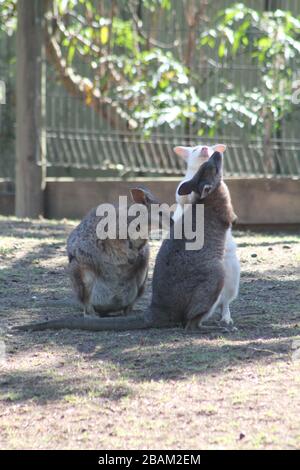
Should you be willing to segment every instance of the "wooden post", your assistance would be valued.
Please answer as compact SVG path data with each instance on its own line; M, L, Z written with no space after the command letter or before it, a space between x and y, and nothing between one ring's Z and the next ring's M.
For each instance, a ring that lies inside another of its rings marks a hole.
M17 217L37 217L43 213L43 196L45 181L45 135L44 126L45 108L44 104L45 96L43 88L43 31L44 1L32 0L18 0L17 5L18 20L17 33L17 62L16 111L17 115L16 122L16 204L15 209Z

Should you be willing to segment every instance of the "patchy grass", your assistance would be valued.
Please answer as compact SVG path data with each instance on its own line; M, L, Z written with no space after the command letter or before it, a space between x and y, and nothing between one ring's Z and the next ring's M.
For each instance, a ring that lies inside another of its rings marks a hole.
M232 306L233 317L238 330L224 334L217 328L208 334L187 334L180 329L112 333L108 332L98 333L72 331L25 333L12 334L9 327L29 321L56 317L80 310L74 303L66 273L65 239L75 222L67 221L32 221L0 218L1 247L0 252L0 351L6 348L5 360L1 360L0 393L0 445L2 449L82 448L115 449L132 448L155 449L233 448L240 449L299 448L300 444L300 271L300 237L292 234L269 234L236 233L242 269L240 297ZM135 308L141 312L150 300L150 281L147 291ZM152 242L151 277L158 242Z

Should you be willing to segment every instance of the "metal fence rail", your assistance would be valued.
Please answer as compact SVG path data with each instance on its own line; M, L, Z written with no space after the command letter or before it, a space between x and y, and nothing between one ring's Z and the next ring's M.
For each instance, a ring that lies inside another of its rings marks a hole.
M145 137L142 129L132 132L119 132L112 130L94 110L89 108L79 100L70 96L58 82L55 72L47 64L46 114L47 164L53 176L65 174L67 170L75 169L82 172L89 170L104 174L114 174L124 177L128 175L181 175L184 171L184 162L172 152L175 145L197 145L201 142L209 144L219 142L226 143L228 148L225 160L225 176L279 176L300 176L300 137L298 129L300 110L296 109L289 120L283 119L281 123L281 135L274 134L270 142L272 153L272 162L266 162L262 137L253 134L249 128L237 129L229 125L213 138L206 136L198 137L195 128L184 125L171 129L166 126L153 132L150 137ZM0 80L4 78L7 85L7 105L0 105L0 177L13 177L14 155L14 38L4 38L2 34L0 38ZM236 85L243 83L246 90L260 83L261 71L255 64L240 58L230 63L224 59L220 60L216 51L211 51L207 61L203 62L194 57L194 73L211 77L203 83L199 91L201 98L207 100L212 96L222 91L224 78ZM291 11L295 14L300 14L300 0L248 0L247 6L259 9L265 8L267 3L269 8L283 8ZM233 0L221 0L208 3L213 10L231 5ZM176 14L180 16L184 4L182 0L173 0L173 7ZM165 32L162 17L157 27L161 29L161 34L167 34L167 41L171 40L170 31ZM187 33L186 25L182 26L182 34ZM295 73L299 64L295 63Z
M60 129L48 129L47 134L47 157L48 165L58 167L99 170L103 172L112 171L119 176L123 177L134 174L153 175L180 175L184 173L185 167L183 160L176 156L172 148L178 144L185 145L199 145L199 139L185 141L184 137L179 139L174 136L166 136L162 134L152 135L151 139L146 139L141 135L105 134L97 132L75 131L69 131L65 132ZM264 159L263 145L261 140L251 140L245 141L232 137L213 139L206 138L204 143L213 144L219 141L227 144L226 157L224 163L226 176L239 177L268 177L275 176L280 177L299 176L300 158L300 140L290 141L272 139L271 144L273 151L273 168L267 168Z

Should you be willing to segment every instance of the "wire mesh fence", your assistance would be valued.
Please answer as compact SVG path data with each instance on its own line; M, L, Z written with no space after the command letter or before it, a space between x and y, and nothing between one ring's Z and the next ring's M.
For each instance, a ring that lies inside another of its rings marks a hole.
M71 96L58 81L56 73L51 66L47 63L46 90L46 118L47 164L52 176L70 174L70 170L75 169L83 172L87 170L95 171L99 174L116 175L123 177L135 175L181 175L184 171L184 162L174 154L173 147L177 145L197 145L201 142L209 144L218 142L227 143L225 170L227 176L295 176L300 177L300 136L298 135L299 109L294 109L292 113L280 120L280 131L273 132L269 142L272 158L272 165L267 164L265 156L265 143L260 132L255 132L248 126L239 129L229 123L212 137L207 133L199 137L194 123L184 123L173 128L165 125L146 135L141 127L133 131L115 129L109 124L111 116L107 115L106 119L79 99ZM198 77L197 90L202 100L209 101L210 97L224 91L224 84L230 83L237 87L242 83L245 90L260 86L262 72L258 65L244 56L237 56L232 60L219 57L216 50L210 50L205 57L199 55L196 49L192 59L192 73ZM2 34L0 44L0 81L3 76L6 82L7 96L6 105L0 105L0 150L1 154L0 177L13 176L14 150L14 38L5 38ZM188 27L184 20L184 9L187 3L183 0L172 0L172 13L167 20L163 16L157 19L158 38L169 44L172 52L175 28L183 38L187 35ZM289 10L295 15L300 15L300 3L296 0L248 0L247 6L261 10L274 10L278 8ZM233 4L231 0L220 0L216 2L209 2L208 18L214 16L217 10ZM83 75L88 74L88 69L81 65ZM295 74L299 65L295 60ZM178 17L183 19L180 24Z
M14 51L15 47L14 38L0 33L0 117L0 178L11 178L14 174L15 138L15 96L14 92L15 88L15 55Z

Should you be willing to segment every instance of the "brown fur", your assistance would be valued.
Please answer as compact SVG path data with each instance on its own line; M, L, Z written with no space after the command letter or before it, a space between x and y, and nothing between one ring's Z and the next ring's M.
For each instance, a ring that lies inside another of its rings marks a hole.
M69 272L71 281L75 294L87 313L97 313L101 315L122 310L126 313L130 310L138 295L147 275L149 255L149 248L147 240L140 240L133 245L128 239L113 239L99 240L96 233L97 225L101 218L96 215L96 209L93 209L70 235L67 242L67 250L70 261Z

